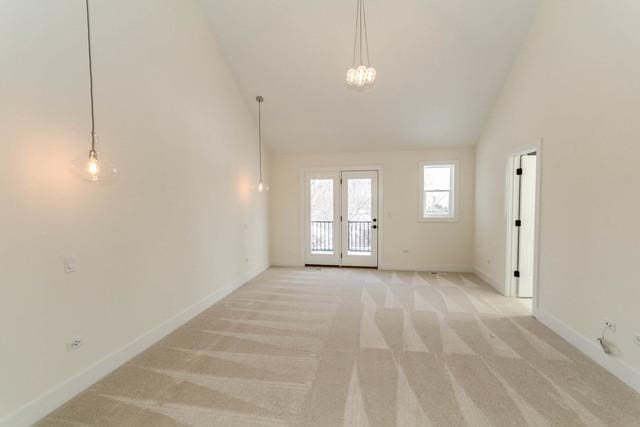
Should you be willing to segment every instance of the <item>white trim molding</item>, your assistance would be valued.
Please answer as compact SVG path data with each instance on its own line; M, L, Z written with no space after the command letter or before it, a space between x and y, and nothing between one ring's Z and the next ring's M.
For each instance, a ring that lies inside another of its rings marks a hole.
M419 177L418 187L420 192L419 196L418 217L419 222L459 222L459 193L458 176L460 172L459 160L450 160L448 161L423 161L419 163L419 168L418 179ZM424 212L425 200L425 189L424 183L425 167L432 167L450 167L452 172L450 178L450 187L449 192L451 196L450 203L451 213L446 215L439 215L425 216Z
M134 357L205 310L269 268L268 266L263 266L207 296L129 343L122 348L111 353L51 389L42 395L24 405L0 420L0 427L15 427L30 426L84 390Z
M533 307L533 316L546 326L559 335L568 342L609 372L638 392L640 392L640 373L621 359L611 356L605 354L597 343L595 339L591 339L582 335L574 329L544 309L537 307Z
M304 167L299 168L299 228L300 232L299 247L299 252L302 257L302 262L304 266L307 260L306 253L307 242L306 233L306 195L305 174L334 172L341 175L342 172L369 171L378 171L378 184L377 182L378 194L378 269L383 264L384 256L384 199L383 195L384 181L384 171L382 166L378 165L366 165L352 166L344 165L342 166ZM282 261L277 265L284 266L297 266L297 262L287 261Z
M407 271L411 272L415 271L420 272L431 272L454 273L471 273L474 271L473 267L469 265L447 264L430 265L422 264L404 264L384 263L379 266L379 270L394 271Z
M475 265L472 270L474 274L484 281L491 285L496 291L502 295L504 295L504 291L505 287L500 281L492 277L488 274L480 269Z
M515 219L513 210L514 204L513 195L514 197L515 174L515 158L533 151L536 151L536 171L534 243L533 280L533 307L538 306L539 278L540 214L542 184L542 160L543 138L537 138L529 145L512 152L509 156L506 163L505 209L506 242L505 247L506 251L505 256L505 280L503 284L501 293L506 296L516 296L516 283L512 273L515 269L515 260L513 259L514 249L514 229L513 225Z

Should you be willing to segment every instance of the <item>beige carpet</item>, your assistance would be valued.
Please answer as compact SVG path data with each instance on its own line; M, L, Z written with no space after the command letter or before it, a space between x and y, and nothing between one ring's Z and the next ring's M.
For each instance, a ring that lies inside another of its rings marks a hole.
M638 426L640 422L640 397L526 313L525 306L518 300L502 297L473 275L394 272L353 269L308 269L271 269L208 310L41 421L39 426L77 426L81 425L118 426L250 426L254 425L365 426L526 426Z

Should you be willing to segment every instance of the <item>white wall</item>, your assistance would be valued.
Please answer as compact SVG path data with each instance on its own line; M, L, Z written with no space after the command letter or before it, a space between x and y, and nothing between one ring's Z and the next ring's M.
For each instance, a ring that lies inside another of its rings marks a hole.
M239 95L195 2L180 0L92 0L96 112L96 123L104 152L117 161L122 171L120 183L102 187L77 180L68 172L70 159L86 154L90 127L84 1L11 0L0 4L0 419L219 289L241 281L268 265L266 196L255 191L257 179L256 124ZM78 255L79 272L64 274L63 255ZM68 354L64 344L77 336L85 339L81 349Z
M302 203L301 170L305 168L324 167L379 166L383 168L382 192L383 208L380 224L383 246L381 254L380 267L386 269L415 270L440 270L463 271L471 269L474 207L474 151L470 147L461 149L441 150L351 153L305 154L272 154L270 166L272 173L270 197L270 243L271 265L304 265L301 235L301 209ZM418 186L419 162L432 160L458 160L459 198L458 210L459 222L418 222L420 190Z
M506 160L510 153L540 137L544 138L542 154L541 212L538 311L556 319L558 325L581 339L586 351L599 355L594 339L601 334L603 319L617 320L617 332L610 336L621 352L618 358L625 365L640 370L640 347L632 342L633 332L640 332L640 289L636 267L640 259L640 208L638 162L640 152L640 3L634 0L546 0L539 12L526 44L499 99L477 147L477 166L475 265L503 287L505 270L505 235L504 208Z

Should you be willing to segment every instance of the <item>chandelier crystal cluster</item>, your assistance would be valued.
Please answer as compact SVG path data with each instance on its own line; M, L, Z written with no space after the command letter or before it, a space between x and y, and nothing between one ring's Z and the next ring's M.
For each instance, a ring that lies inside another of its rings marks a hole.
M346 82L348 86L357 87L359 88L372 85L375 81L376 77L376 70L370 64L368 41L365 6L365 0L358 0L355 24L352 67L346 72ZM356 66L356 56L357 50L359 53L359 62ZM363 60L363 45L366 59L366 66Z

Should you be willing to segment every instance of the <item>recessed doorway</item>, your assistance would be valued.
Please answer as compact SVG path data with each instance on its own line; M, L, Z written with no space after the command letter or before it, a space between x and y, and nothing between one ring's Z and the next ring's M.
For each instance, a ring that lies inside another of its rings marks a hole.
M537 260L537 247L539 172L539 148L532 148L516 154L510 159L509 172L510 176L509 203L509 211L507 228L508 244L507 282L509 286L506 291L507 295L522 298L532 299L535 297L537 274L536 268Z

